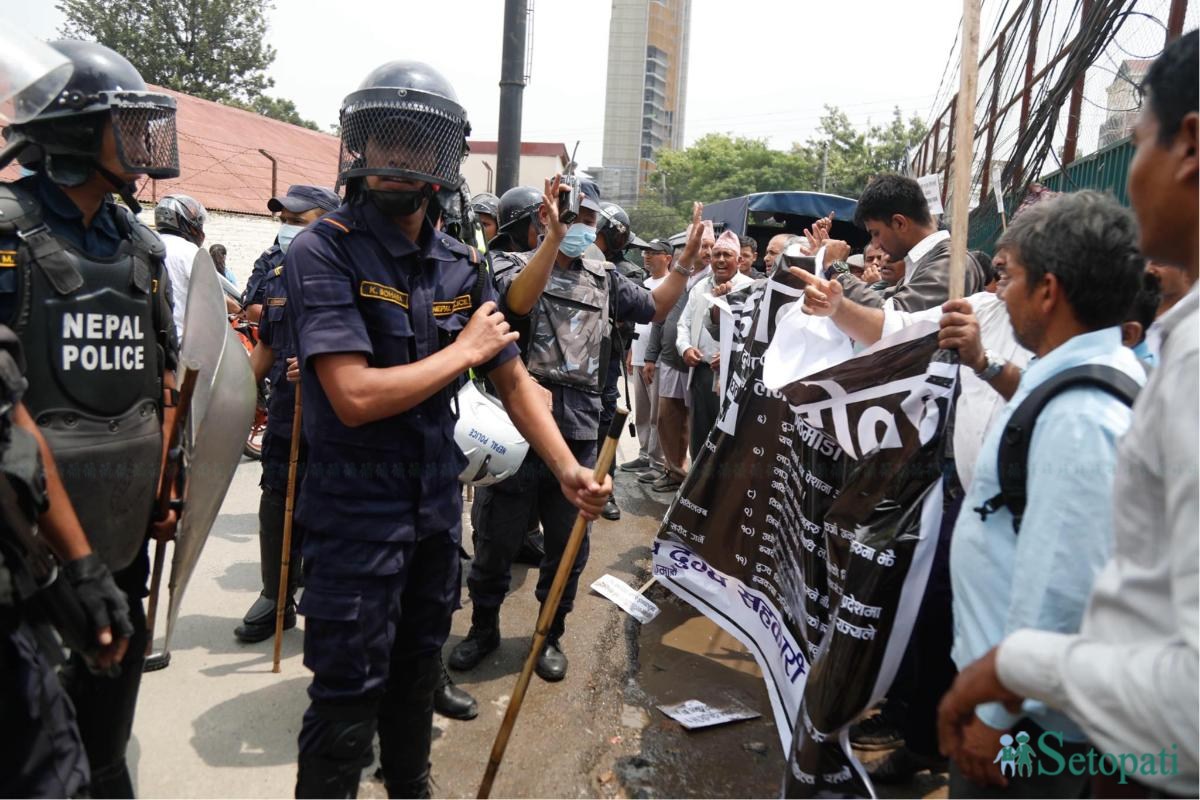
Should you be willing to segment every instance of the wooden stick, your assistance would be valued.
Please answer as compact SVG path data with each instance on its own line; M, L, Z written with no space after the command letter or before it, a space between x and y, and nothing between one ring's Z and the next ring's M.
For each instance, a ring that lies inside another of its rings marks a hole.
M192 399L199 374L198 367L186 363L176 404L176 413L167 446L167 457L164 464L164 472L156 500L155 521L168 517L174 487L180 471L182 458L180 448L190 413ZM149 656L153 652L154 632L163 571L165 564L166 542L156 539L155 551L147 613L147 635L145 655Z
M952 226L949 295L949 299L960 299L964 292L968 239L970 189L973 159L974 117L978 75L978 62L980 11L980 0L963 0L962 45L960 64L960 86L955 114L955 143L951 213Z
M656 575L650 578L642 587L637 590L637 594L643 594L658 580Z
M281 670L281 657L282 639L290 566L290 556L299 454L299 449L301 440L302 394L299 381L295 387L294 415L292 425L287 490L284 521L280 576L277 599L275 627L273 665L272 672L278 674Z
M549 593L541 608L532 645L516 684L492 749L486 769L477 794L477 798L488 798L537 661L556 613L570 573L583 541L587 528L587 520L580 515L576 520L558 567ZM629 413L627 409L618 406L595 466L593 476L598 483L603 483L616 452L618 441Z

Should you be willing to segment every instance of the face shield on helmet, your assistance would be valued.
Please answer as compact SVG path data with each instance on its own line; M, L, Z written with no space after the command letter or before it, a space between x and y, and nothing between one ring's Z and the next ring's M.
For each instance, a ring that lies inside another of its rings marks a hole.
M0 122L8 124L21 124L33 118L54 100L68 83L74 68L70 61L65 55L9 22L0 27Z
M174 98L163 94L148 92L122 92L114 94L110 101L110 114L118 159L124 172L143 175L155 179L166 179L179 176L179 160L176 125L176 104Z
M461 167L467 153L466 134L469 129L463 109L448 98L413 89L370 88L356 91L346 98L341 111L341 144L339 168L339 186L355 178L374 176L422 182L456 190L462 182Z
M485 486L497 483L515 474L528 453L529 446L514 426L500 402L479 390L473 382L469 381L459 391L457 397L459 412L454 434L456 443L468 460L466 468L460 473L459 480L468 485Z

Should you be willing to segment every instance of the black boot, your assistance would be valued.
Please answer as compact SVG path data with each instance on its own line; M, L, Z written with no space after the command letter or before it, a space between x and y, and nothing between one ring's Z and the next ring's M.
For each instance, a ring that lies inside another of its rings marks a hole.
M234 630L236 639L246 643L256 643L272 637L275 631L276 617L276 604L274 598L260 595L243 618L243 623ZM297 617L295 601L289 597L284 613L284 631L296 627Z
M538 676L549 682L557 682L563 680L566 674L568 665L568 659L561 649L558 638L552 639L548 638L536 662L535 671Z
M440 655L421 658L403 666L389 677L388 688L379 717L380 763L386 790L390 798L430 798L429 776L435 691L442 673Z
M473 669L490 653L500 645L499 608L488 608L475 605L472 610L472 624L467 636L453 648L448 662L450 667L462 671Z
M357 798L361 772L373 759L373 742L376 731L374 708L328 707L316 712L317 722L312 729L302 729L295 797L300 798ZM305 725L309 725L310 719L306 714ZM304 745L310 735L309 746Z
M478 706L476 700L468 693L454 684L447 672L444 665L439 657L440 676L439 682L434 694L434 708L437 713L448 718L459 720L472 720L478 715Z

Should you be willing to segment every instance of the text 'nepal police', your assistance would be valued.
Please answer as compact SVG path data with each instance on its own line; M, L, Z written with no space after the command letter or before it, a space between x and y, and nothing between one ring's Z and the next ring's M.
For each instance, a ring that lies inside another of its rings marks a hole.
M60 348L62 371L70 371L73 367L87 371L142 370L145 363L145 348L140 318L136 315L91 313L63 313L61 323L62 344ZM83 342L99 341L99 344L83 344ZM76 339L80 344L69 343Z

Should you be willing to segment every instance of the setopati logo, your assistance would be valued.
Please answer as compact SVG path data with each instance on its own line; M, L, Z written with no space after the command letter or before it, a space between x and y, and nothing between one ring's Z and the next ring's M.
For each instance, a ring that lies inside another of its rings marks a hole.
M1178 749L1176 743L1155 753L1108 753L1089 748L1086 753L1075 753L1067 757L1061 751L1064 741L1062 734L1056 731L1046 731L1039 736L1034 747L1028 732L1020 731L1013 735L1006 733L999 738L1000 748L993 762L999 765L1001 775L1008 777L1030 777L1035 775L1056 776L1066 772L1074 776L1091 775L1118 776L1119 784L1127 784L1130 777L1135 777L1178 774Z

